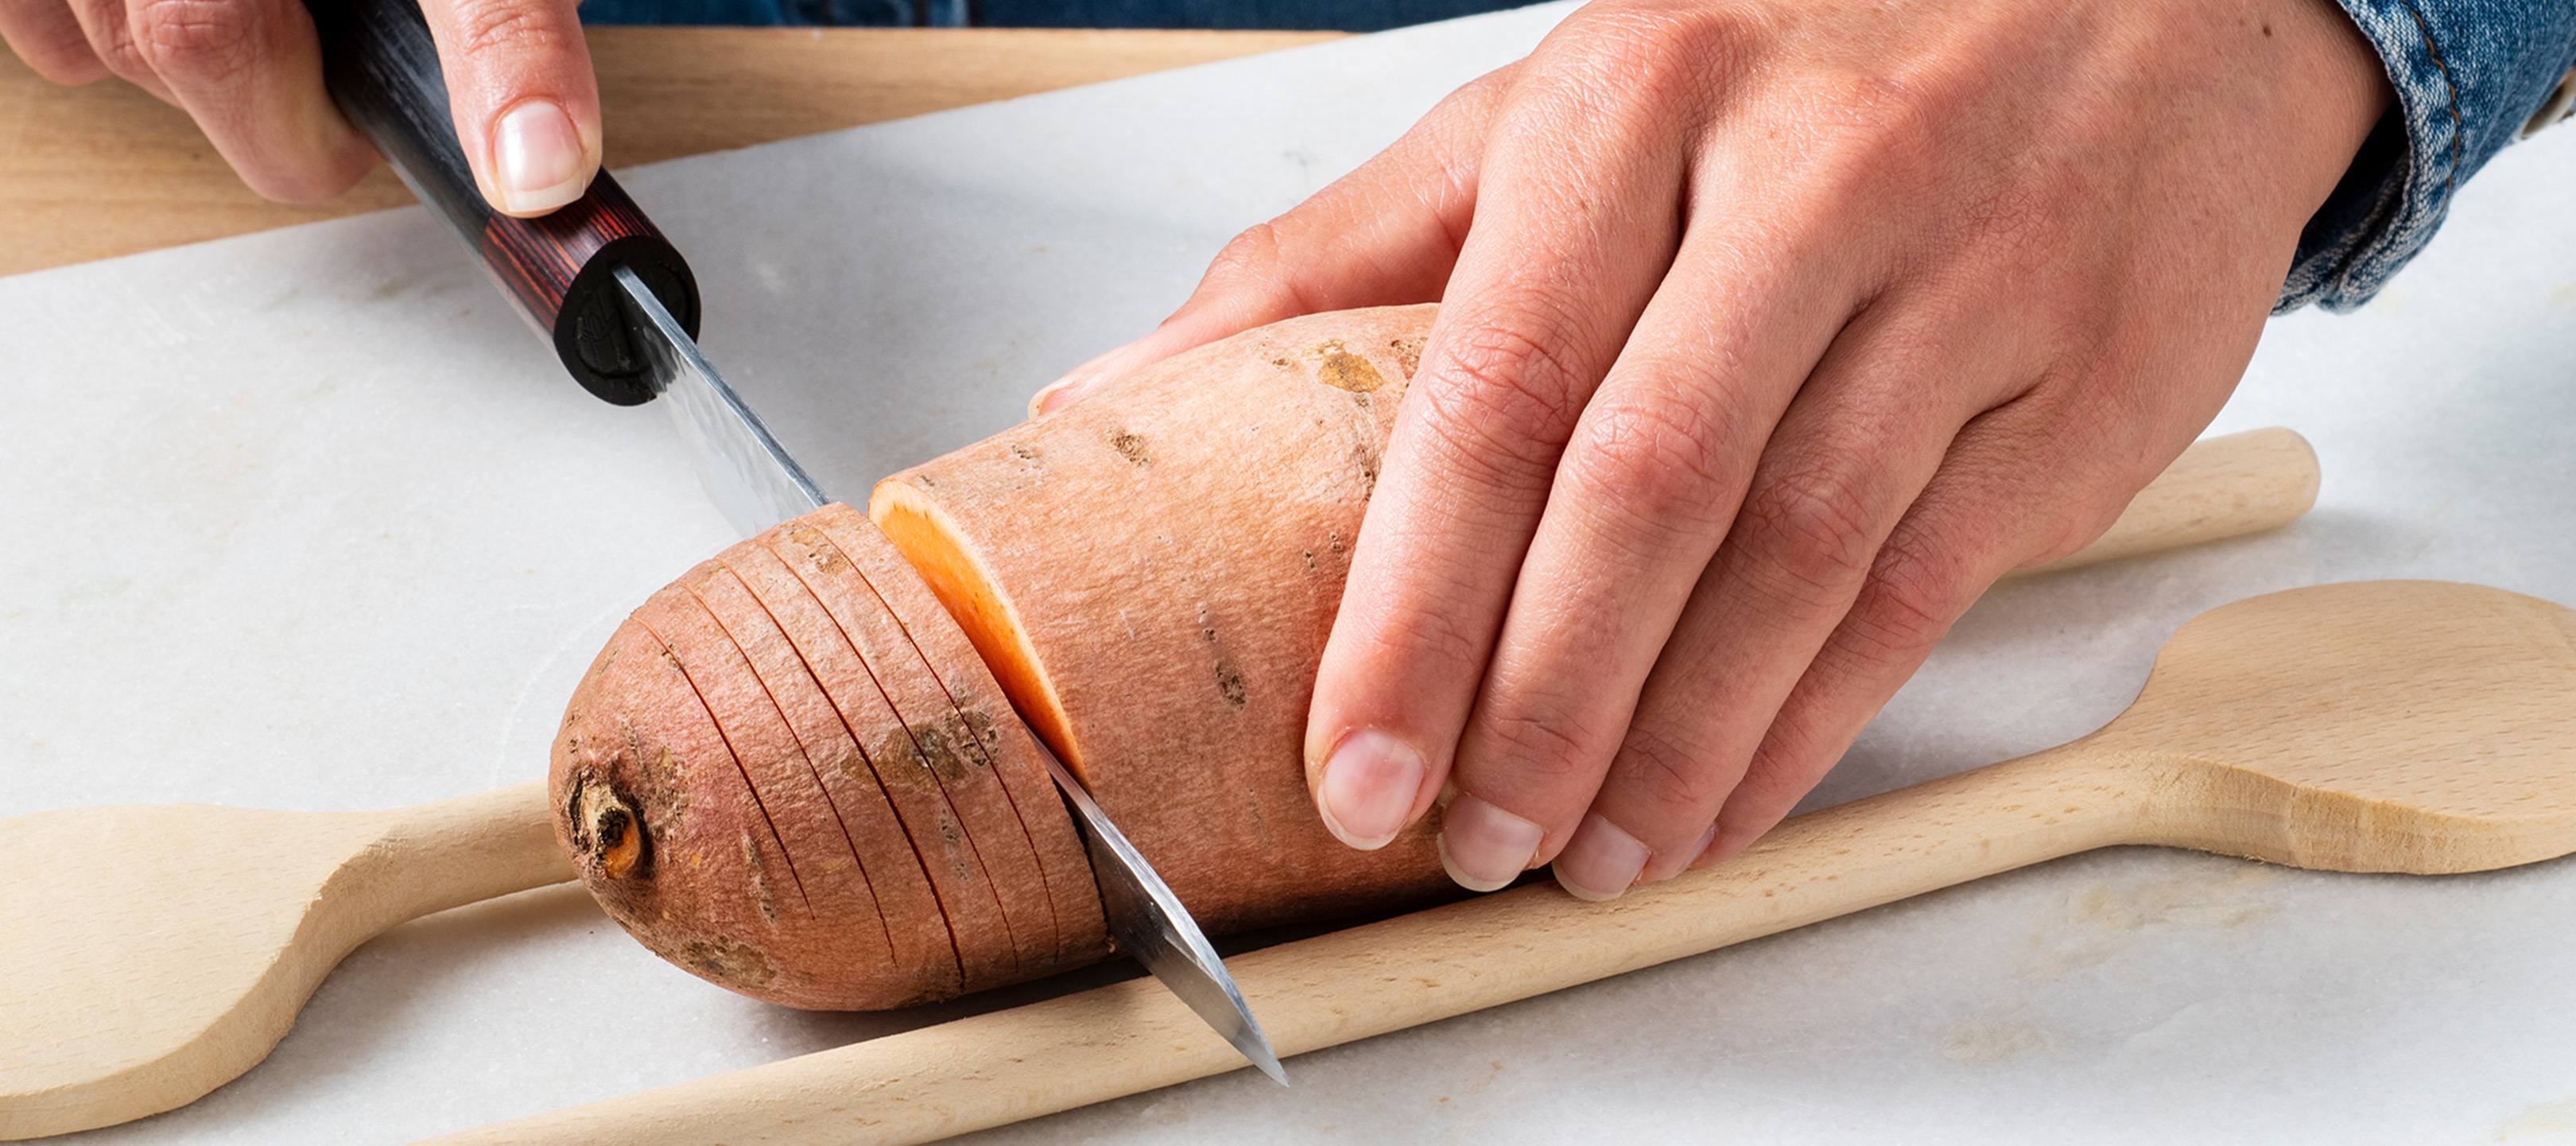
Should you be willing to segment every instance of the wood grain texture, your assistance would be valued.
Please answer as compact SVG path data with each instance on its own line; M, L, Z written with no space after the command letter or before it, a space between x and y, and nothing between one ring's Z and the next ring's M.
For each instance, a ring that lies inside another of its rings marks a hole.
M2363 582L2292 590L2222 607L2190 622L2166 645L2136 703L2106 729L2060 748L1789 820L1732 862L1593 905L1540 883L1252 953L1229 964L1283 1056L1305 1052L1554 991L2080 851L2116 844L2163 844L2334 870L2446 873L2508 866L2576 852L2576 614L2554 604L2493 589L2435 582ZM1241 1068L1243 1062L1155 982L1140 980L435 1140L444 1146L534 1142L642 1146L922 1142Z
M1336 38L1336 33L965 29L731 29L606 27L587 30L602 93L608 159L619 167L720 150ZM402 205L412 197L382 168L350 193L323 205L295 206L264 202L242 186L184 115L119 80L66 89L45 82L7 52L0 52L0 276Z
M570 879L574 873L554 835L541 782L384 812L302 813L175 805L75 809L0 820L0 920L8 920L8 938L0 944L0 1139L26 1138L110 1124L180 1106L235 1077L267 1055L328 971L356 946L397 923L465 903Z

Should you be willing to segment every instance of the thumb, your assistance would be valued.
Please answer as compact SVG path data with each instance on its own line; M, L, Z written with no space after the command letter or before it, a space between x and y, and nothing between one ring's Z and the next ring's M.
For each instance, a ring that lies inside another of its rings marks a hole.
M1099 385L1167 357L1270 322L1314 312L1435 300L1451 269L1473 210L1478 156L1489 119L1514 69L1507 68L1470 83L1445 99L1395 144L1286 214L1240 234L1217 256L1190 299L1154 332L1078 366L1031 398L1032 417L1062 409Z
M459 141L486 200L499 212L517 216L538 216L579 198L601 165L602 140L596 83L573 0L423 0L423 10L439 52Z

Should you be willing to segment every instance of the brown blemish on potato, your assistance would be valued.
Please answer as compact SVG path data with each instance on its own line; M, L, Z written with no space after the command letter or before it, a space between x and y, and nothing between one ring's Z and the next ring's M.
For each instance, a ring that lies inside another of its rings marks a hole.
M983 766L986 762L972 739L973 733L952 713L932 723L910 730L914 748L922 763L945 782L963 779L970 769Z
M1040 455L1035 449L1024 444L1014 444L1009 447L1010 454L1022 461L1033 463L1039 461Z
M727 936L720 935L710 938L689 940L680 951L681 960L689 967L707 978L738 989L757 990L767 987L777 978L776 969L766 955L757 948Z
M821 532L800 522L791 522L779 527L781 533L797 547L814 569L820 572L829 572L841 566L846 560Z
M1111 433L1107 439L1109 446L1132 464L1141 467L1150 465L1152 461L1142 437L1121 428Z
M1327 340L1311 348L1308 355L1318 360L1317 380L1340 389L1358 394L1373 392L1386 384L1386 380L1367 359L1349 351L1340 340Z
M1233 665L1221 661L1216 664L1215 669L1219 692L1230 708L1239 710L1247 706L1248 700L1247 686L1242 672Z
M773 894L763 858L753 836L747 830L739 837L746 870L750 879L757 907L765 919L775 924L778 918Z

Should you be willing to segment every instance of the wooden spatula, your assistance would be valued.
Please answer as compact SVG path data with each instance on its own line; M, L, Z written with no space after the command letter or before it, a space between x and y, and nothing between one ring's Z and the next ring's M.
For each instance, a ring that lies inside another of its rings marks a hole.
M1239 956L1230 966L1282 1054L1301 1053L1561 989L2076 852L2123 843L2185 847L2318 869L2439 874L2513 866L2576 852L2576 612L2503 590L2436 582L2363 582L2286 591L2222 607L2189 622L2165 647L2131 709L2096 734L2045 752L1790 820L1730 863L1593 905L1543 883ZM555 1146L661 1146L916 1143L1220 1073L1243 1065L1183 1007L1147 982L1131 982L436 1140L442 1146L543 1142Z
M55 812L0 821L0 1043L0 1141L110 1125L184 1105L252 1067L273 1048L327 972L360 942L421 914L574 877L554 841L542 784L531 784L418 808L374 813L289 813L197 806L130 806ZM2198 441L2139 495L2110 531L2051 570L2255 532L2295 520L2312 505L2319 481L2315 455L2298 433L2274 427Z
M555 843L542 782L411 808L379 812L299 813L182 804L78 809L0 820L0 1092L0 1139L25 1138L109 1124L182 1105L240 1074L269 1053L328 970L356 946L393 925L431 912L574 877L570 862Z

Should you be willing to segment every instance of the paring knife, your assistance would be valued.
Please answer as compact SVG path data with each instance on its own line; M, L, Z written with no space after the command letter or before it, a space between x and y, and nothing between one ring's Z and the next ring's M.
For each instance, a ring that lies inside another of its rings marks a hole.
M326 84L343 113L367 136L409 187L473 249L576 380L598 397L621 406L660 400L693 450L702 482L719 507L746 537L827 504L822 492L708 362L694 342L701 313L697 285L684 259L610 176L601 172L580 199L542 218L523 219L497 214L483 200L457 140L433 41L415 0L307 0L323 49ZM1118 943L1268 1076L1286 1085L1283 1068L1221 959L1185 907L1034 731L1030 733L1084 836L1098 877L1108 929Z

